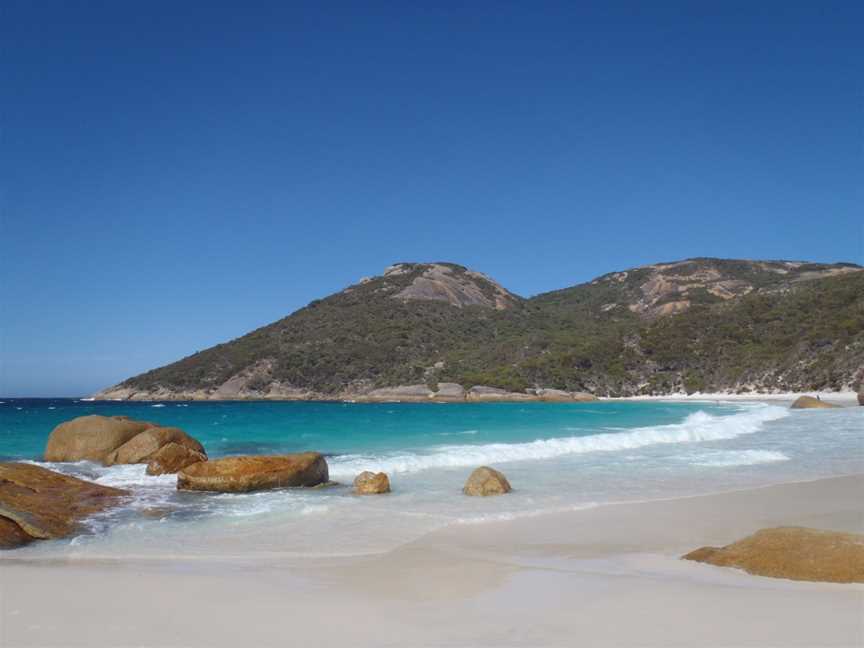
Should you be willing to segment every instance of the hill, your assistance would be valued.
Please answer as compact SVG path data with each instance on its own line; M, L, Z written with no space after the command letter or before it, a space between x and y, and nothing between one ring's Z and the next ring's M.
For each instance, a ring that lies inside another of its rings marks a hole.
M242 337L140 375L97 394L96 398L171 399L297 398L354 399L386 386L426 384L434 391L439 384L482 385L518 392L540 388L587 391L600 395L662 394L683 391L772 391L851 388L864 364L864 271L854 264L818 264L784 261L750 261L701 258L651 265L605 275L587 283L525 299L513 294L487 276L453 263L401 263L390 267L380 276L366 279Z

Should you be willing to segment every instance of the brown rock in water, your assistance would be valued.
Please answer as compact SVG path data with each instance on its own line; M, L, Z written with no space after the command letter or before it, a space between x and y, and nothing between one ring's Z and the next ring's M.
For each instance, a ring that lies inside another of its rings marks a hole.
M0 517L0 549L9 549L18 547L26 544L32 541L33 537L24 532L18 524L12 520L4 517Z
M355 478L354 483L354 490L356 494L366 495L369 494L381 494L390 492L390 483L387 474L382 472L376 473L368 471L364 471Z
M482 466L474 470L467 480L463 490L463 494L471 496L484 496L497 495L509 493L512 489L507 479L501 472L486 466Z
M286 487L313 486L328 482L329 475L326 461L321 454L313 452L299 454L275 456L246 456L228 457L212 461L193 464L181 470L178 474L178 490L197 490L223 492L241 492Z
M145 463L161 448L169 444L177 444L200 454L207 455L203 447L199 442L179 428L171 427L152 427L143 431L107 455L104 461L105 465Z
M154 426L152 423L129 420L125 417L109 417L97 415L90 415L76 418L58 425L51 433L47 442L45 453L45 461L58 462L87 460L103 462L107 455L146 429Z
M807 409L836 408L840 406L833 404L822 401L819 399L809 396L801 396L791 405L791 409Z
M703 547L687 554L682 558L719 566L738 568L755 575L796 580L833 582L843 583L864 582L864 535L812 529L800 527L781 527L761 530L746 538L721 548Z
M0 518L14 522L28 537L38 539L59 538L73 532L81 519L115 504L119 496L128 495L127 491L102 486L57 473L31 464L11 463L0 463ZM2 535L8 538L17 533L5 523Z
M152 475L173 474L190 465L208 460L206 454L175 442L171 442L163 446L149 457L146 473Z
M857 397L858 403L860 406L864 406L864 390L862 390L858 392Z

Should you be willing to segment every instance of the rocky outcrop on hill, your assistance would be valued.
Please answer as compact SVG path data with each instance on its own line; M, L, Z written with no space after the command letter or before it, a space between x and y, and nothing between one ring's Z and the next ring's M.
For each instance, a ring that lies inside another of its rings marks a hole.
M489 496L505 494L511 492L512 489L506 477L500 472L492 468L485 466L481 466L473 471L466 482L462 492L469 496Z
M36 539L51 539L64 537L75 531L82 519L118 503L118 498L129 493L125 491L95 484L61 474L35 465L18 463L0 463L0 548L12 548Z
M864 535L820 530L798 527L781 527L770 529L763 529L744 539L724 547L703 547L687 554L682 558L719 566L738 568L755 575L796 580L835 582L839 583L864 582Z
M90 415L77 418L60 424L52 431L46 444L45 461L59 462L87 460L101 463L105 465L145 463L164 446L171 443L178 444L206 457L206 452L199 442L178 428L159 426L153 423L131 420L124 416L110 416Z
M826 402L814 397L805 395L800 397L794 401L790 407L792 409L831 409L839 407L838 405Z
M182 469L178 474L177 489L182 490L190 490L224 492L244 492L287 487L310 487L326 483L329 477L327 463L323 455L315 452L308 452L299 454L272 456L243 456L229 457L190 465Z
M502 310L513 307L519 302L519 298L511 293L482 273L469 270L454 264L434 263L432 264L397 264L389 267L384 274L384 278L407 274L415 274L411 282L391 297L396 299L409 300L426 300L441 301L457 307L477 306Z
M354 492L361 495L380 494L390 493L390 482L387 474L382 472L376 473L368 471L364 471L357 476L354 481Z

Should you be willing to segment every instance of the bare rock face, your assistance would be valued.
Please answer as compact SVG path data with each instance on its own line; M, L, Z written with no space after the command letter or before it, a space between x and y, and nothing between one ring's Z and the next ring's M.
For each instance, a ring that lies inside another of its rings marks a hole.
M464 388L460 385L456 383L437 383L437 390L433 395L434 401L451 402L460 402L464 401L466 396Z
M827 409L840 407L837 405L825 402L810 396L801 396L791 405L791 409Z
M17 546L33 539L60 538L73 532L82 518L116 504L120 496L127 495L127 491L102 486L57 473L35 465L16 463L0 463L0 546Z
M125 417L109 417L97 415L89 415L76 418L58 425L51 433L47 442L44 460L52 462L76 461L85 460L103 462L110 453L146 429L154 426L152 423L132 421Z
M476 402L525 401L538 400L534 394L511 392L503 389L479 385L470 388L466 394L466 400Z
M364 471L357 476L354 481L354 492L361 495L382 494L390 492L390 483L387 474L382 472L376 473L368 471Z
M724 567L735 567L756 575L795 580L835 582L840 583L864 582L864 535L821 530L799 527L781 527L761 530L744 539L724 547L703 547L687 554L682 558Z
M149 461L150 457L167 444L178 444L206 456L203 446L196 440L179 428L171 427L151 427L138 434L121 446L107 455L104 465L144 463Z
M326 483L329 477L328 468L325 458L320 454L313 451L300 454L269 456L244 456L228 457L212 461L195 463L184 468L179 472L177 486L179 490L190 490L224 492L243 492L286 487L314 486Z
M463 490L463 494L471 496L486 496L499 495L509 493L512 489L507 479L501 472L486 466L482 466L474 470L467 480Z
M425 384L416 384L414 385L403 385L376 389L357 397L356 400L372 402L392 402L396 401L423 402L430 400L434 396L434 392Z
M431 263L433 264L397 264L388 268L385 272L384 277L402 274L422 268L422 273L414 279L409 285L393 296L398 299L443 301L459 308L470 306L478 306L503 310L516 305L518 298L485 275L453 264Z
M570 392L562 390L541 388L534 391L538 399L545 402L585 402L597 400L597 397L591 394L582 392Z
M190 465L208 460L206 454L179 443L171 442L163 446L149 457L146 473L150 475L174 474Z

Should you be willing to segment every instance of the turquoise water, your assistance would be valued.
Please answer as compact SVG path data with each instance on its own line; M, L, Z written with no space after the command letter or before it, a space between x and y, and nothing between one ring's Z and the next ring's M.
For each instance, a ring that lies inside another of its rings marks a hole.
M735 407L711 404L616 402L565 404L522 403L437 405L423 404L362 404L307 402L232 402L146 403L90 402L71 399L6 400L0 406L0 457L8 459L40 459L50 431L57 425L74 417L93 414L124 416L182 428L202 442L211 457L238 454L262 454L315 450L329 455L426 449L444 444L516 443L567 436L583 436L633 427L672 424L699 410L723 414L735 413Z
M191 403L143 403L8 399L0 403L0 458L39 462L49 432L60 422L86 414L123 415L182 428L203 442L210 457L318 450L327 456L331 477L340 484L327 489L291 489L245 494L178 493L174 476L147 477L143 465L105 467L89 462L41 465L101 483L131 490L123 506L89 520L81 534L71 539L36 544L6 554L101 557L137 555L201 557L352 554L384 551L442 526L582 509L616 502L693 495L769 484L864 472L864 408L816 411L790 411L786 405L768 403L644 402L437 404L363 404L287 402ZM460 490L471 469L490 464L506 473L515 491L504 498L467 498ZM384 470L390 474L393 492L383 497L354 497L349 484L361 470Z

